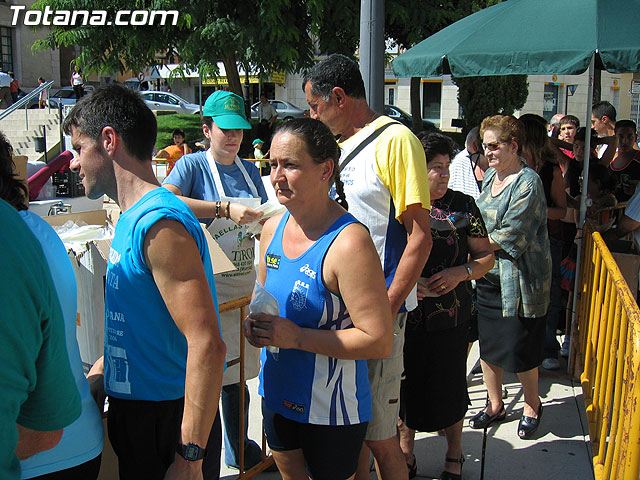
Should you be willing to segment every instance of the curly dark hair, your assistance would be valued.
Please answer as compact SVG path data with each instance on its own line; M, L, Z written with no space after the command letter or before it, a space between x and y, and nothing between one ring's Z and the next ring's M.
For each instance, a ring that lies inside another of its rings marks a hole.
M13 148L4 134L0 131L0 197L18 210L26 210L28 207L28 189L24 182L18 179L15 170L15 165L12 158Z
M433 133L421 132L418 137L425 151L426 159L428 164L436 155L448 155L451 161L454 156L454 144L451 138L445 135L438 133Z

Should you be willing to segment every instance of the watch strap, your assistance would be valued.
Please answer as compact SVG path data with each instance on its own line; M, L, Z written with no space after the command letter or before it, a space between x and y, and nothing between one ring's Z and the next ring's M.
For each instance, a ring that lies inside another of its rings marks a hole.
M472 276L473 272L471 266L467 264L466 266L465 264L465 268L466 270L468 275L467 279L470 280Z
M183 444L179 443L175 451L182 456L185 460L190 461L196 461L202 459L206 456L207 452L206 448L203 448L198 445L193 443Z

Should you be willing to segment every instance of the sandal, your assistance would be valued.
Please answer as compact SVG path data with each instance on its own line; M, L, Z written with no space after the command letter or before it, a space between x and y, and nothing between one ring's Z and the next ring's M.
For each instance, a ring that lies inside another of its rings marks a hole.
M504 401L500 410L496 414L492 415L487 414L485 410L481 411L475 415L470 419L469 424L472 429L483 429L487 427L494 422L498 422L504 420L506 416Z
M543 411L543 405L540 399L540 405L537 414L537 418L523 415L519 422L518 429L518 436L522 439L529 439L535 432L537 430L540 423Z
M461 469L460 474L455 474L445 470L440 474L439 480L462 480L462 467L465 461L463 454L461 457L457 459L448 457L444 458L447 463L457 463L461 465Z
M411 464L407 463L407 466L409 474L409 479L412 479L416 477L417 473L417 461L415 455L413 457L413 463Z

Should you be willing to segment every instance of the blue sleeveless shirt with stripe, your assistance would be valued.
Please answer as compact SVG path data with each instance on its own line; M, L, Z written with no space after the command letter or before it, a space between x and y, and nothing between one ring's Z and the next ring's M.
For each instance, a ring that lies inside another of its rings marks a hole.
M346 425L362 423L371 420L371 397L366 360L344 360L295 349L280 349L277 358L265 348L261 351L261 364L259 394L263 397L266 408L296 422L323 425ZM285 212L265 253L267 270L265 287L279 302L281 316L304 328L331 330L340 330L354 327L342 298L325 287L322 277L322 268L326 252L343 228L358 221L350 214L346 213L334 222L322 236L307 250L295 259L287 258L283 251L282 240L284 228L289 218L289 212Z

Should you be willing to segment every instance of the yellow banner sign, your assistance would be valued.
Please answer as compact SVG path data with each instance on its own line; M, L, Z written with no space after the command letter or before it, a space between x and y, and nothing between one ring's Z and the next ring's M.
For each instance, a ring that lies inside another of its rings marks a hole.
M202 85L228 85L228 80L226 76L219 76L217 77L211 77L202 81ZM259 77L256 75L249 75L249 84L259 84ZM244 83L245 79L243 75L240 78L241 83Z
M282 84L286 83L286 73L284 72L272 72L270 76L271 82L274 83Z

